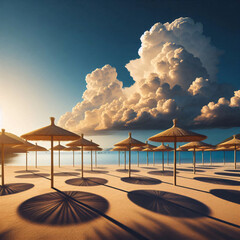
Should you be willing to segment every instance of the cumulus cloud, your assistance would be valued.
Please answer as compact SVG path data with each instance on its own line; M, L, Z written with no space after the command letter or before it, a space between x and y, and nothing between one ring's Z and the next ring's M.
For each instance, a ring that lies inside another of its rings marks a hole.
M231 97L233 91L231 86L226 84L217 84L216 79L217 67L219 52L210 42L210 39L203 34L203 27L201 23L195 23L191 18L180 18L170 23L156 23L150 30L145 32L141 38L141 46L139 50L139 58L130 61L126 66L135 83L128 88L123 88L122 82L117 79L117 74L116 69L109 65L107 65L94 71L86 76L86 90L82 96L83 100L76 105L71 111L62 115L59 121L59 125L76 132L86 132L99 130L120 129L158 129L167 127L172 118L177 117L183 126L195 126L194 119L198 125L208 124L212 125L218 119L220 114L214 113L224 105L227 108L233 110L238 108L239 101L236 95L229 100L225 100ZM209 101L218 101L217 105Z
M201 114L195 118L195 123L196 125L200 125L202 127L207 127L211 126L211 127L215 126L216 127L235 127L239 126L240 110L240 90L234 92L234 96L230 98L230 101L223 97L219 99L217 103L211 102L201 108Z

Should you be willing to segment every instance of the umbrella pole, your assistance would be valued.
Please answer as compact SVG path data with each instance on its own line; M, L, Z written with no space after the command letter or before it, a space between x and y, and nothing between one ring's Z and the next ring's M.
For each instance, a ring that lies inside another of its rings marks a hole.
M167 152L167 163L169 166L169 152Z
M125 152L125 161L124 159L125 163L124 161L124 167L126 171L126 150Z
M2 165L2 188L4 185L4 145L3 143L1 148L2 152L1 155Z
M196 157L195 153L195 149L194 147L193 156L193 172L195 175L195 167Z
M236 145L235 144L234 155L234 167L236 170L236 151L237 153L236 149Z
M204 166L204 151L202 149L202 163Z
M73 168L75 164L74 163L74 149L73 152Z
M174 143L174 185L176 185L176 138L175 136Z
M224 155L224 166L225 164L225 151L223 151Z
M139 166L139 151L137 152L138 156L138 168Z
M35 153L35 168L37 168L37 150Z
M155 167L155 152L153 152L153 164Z
M53 136L51 136L51 188L55 187L54 186L54 180L53 177L54 179L53 171L54 173L54 169L53 154Z
M82 159L81 164L82 177L83 179L83 147L82 145L81 152L81 161Z
M148 150L147 152L147 167L149 162L148 161L149 161L148 156Z
M91 152L91 172L93 170L92 157L92 149Z
M162 150L162 170L164 173L164 152Z
M28 152L26 150L26 171L28 171L28 167L27 169L28 163L28 158L27 154Z
M59 151L59 169L60 167L60 149Z
M129 179L131 176L131 147L129 147Z
M120 151L118 151L118 164L120 167Z

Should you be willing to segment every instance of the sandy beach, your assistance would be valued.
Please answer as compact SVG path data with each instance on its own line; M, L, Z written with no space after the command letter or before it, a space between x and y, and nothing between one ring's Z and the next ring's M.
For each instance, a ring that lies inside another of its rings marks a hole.
M198 165L196 175L192 173L192 164L178 164L177 186L172 185L173 180L170 163L166 168L165 176L161 176L161 166L143 165L139 167L133 165L132 179L127 178L127 172L117 171L124 166L104 165L95 168L92 173L87 165L85 175L86 179L83 183L80 178L80 170L78 166L74 167L70 166L55 167L54 189L50 189L50 166L36 168L30 166L28 173L23 166L5 166L5 180L8 188L4 190L10 192L15 191L15 193L0 196L1 201L0 208L0 239L20 240L25 239L138 239L240 239L240 169L233 171L233 164L204 165Z

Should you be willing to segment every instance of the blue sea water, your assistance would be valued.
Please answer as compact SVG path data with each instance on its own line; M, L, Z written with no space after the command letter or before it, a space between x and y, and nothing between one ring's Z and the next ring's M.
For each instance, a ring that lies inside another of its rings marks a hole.
M103 151L97 153L97 161L98 165L104 165L108 164L110 165L114 164L118 164L118 152ZM7 155L5 159L5 164L8 165L24 166L26 163L26 153L20 153L22 154ZM50 152L38 152L37 158L39 166L46 166L50 165L50 158L51 160ZM73 160L73 156L72 152L61 152L61 165L72 165ZM181 163L192 163L193 159L193 155L192 152L181 152L180 157ZM223 163L223 152L212 152L212 163ZM34 166L35 162L35 152L28 152L28 166ZM234 155L233 151L225 151L225 162L233 162ZM146 164L147 160L147 152L139 152L139 160L140 164ZM162 152L155 152L155 164L162 164ZM91 160L91 156L90 152L84 152L84 164L89 165ZM81 161L81 157L80 152L75 152L75 166L80 165ZM131 160L132 164L137 164L137 152L131 152ZM202 152L196 152L196 163L202 163ZM210 163L210 152L204 152L204 163ZM57 166L59 157L58 152L54 152L54 162ZM153 153L149 152L149 164L153 164ZM122 165L124 162L124 152L120 152L120 161ZM169 152L169 163L173 163L173 152ZM164 156L164 162L167 163L167 154L165 151ZM93 151L93 162L95 162L95 154ZM179 153L177 153L177 162L179 162ZM240 157L237 151L237 160ZM126 154L128 163L128 151Z

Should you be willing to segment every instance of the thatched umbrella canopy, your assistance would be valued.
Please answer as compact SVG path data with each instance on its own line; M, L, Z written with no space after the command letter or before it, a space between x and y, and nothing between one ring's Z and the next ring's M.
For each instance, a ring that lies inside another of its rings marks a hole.
M132 139L131 133L129 133L129 137L126 139L114 145L115 146L124 146L128 148L129 154L129 177L131 177L131 148L135 146L144 146L145 144L133 138Z
M219 147L218 146L213 150L216 151L222 151L223 153L223 162L225 166L225 161L226 163L225 158L225 152L228 151L233 151L234 149L234 147L223 147L225 146Z
M99 147L97 147L92 151L95 151L95 167L97 167L97 152L104 150L103 149Z
M208 144L200 141L193 141L195 142L191 142L181 146L181 149L186 149L184 150L191 149L193 150L193 173L195 174L196 157L196 156L195 152L197 151L201 151L201 147L202 148L209 146Z
M173 122L173 126L170 128L164 131L149 138L150 141L161 142L174 142L174 185L176 185L176 143L179 142L185 142L200 141L206 139L207 137L203 135L195 133L191 131L185 130L176 126L176 119L174 119Z
M145 141L145 146L144 144L143 148L152 149L152 151L146 151L147 153L147 166L149 162L148 152L153 152L153 165L155 165L155 155L153 149L157 147L158 146L153 145L148 143L148 141Z
M26 155L26 172L28 169L28 151L35 151L30 149L35 146L34 145L34 144L31 143L26 140L24 141L23 139L23 144L15 146L13 146L13 148L18 149L21 151L23 151L21 150L25 151Z
M91 153L91 172L93 169L93 161L92 152L95 151L99 151L99 149L102 149L97 146L86 146L82 149L85 151L90 151ZM91 141L92 143L92 140ZM95 156L96 158L96 155Z
M59 167L60 169L60 151L64 150L65 149L67 148L59 143L61 142L59 140L58 145L54 146L53 149L54 151L58 151L59 155L59 162L58 160Z
M1 151L2 167L2 186L4 186L4 149L6 145L8 146L12 146L16 145L23 144L22 141L17 140L16 137L12 136L14 134L12 134L5 132L5 129L2 129L2 132L0 134L0 139Z
M132 146L131 151L137 151L137 165L139 168L139 152L143 150L143 147L139 146L135 147L133 147Z
M76 134L57 126L56 126L54 122L55 118L51 116L50 121L51 119L51 124L47 126L28 133L21 136L23 138L27 140L34 140L51 141L51 186L53 189L54 185L54 174L53 147L53 142L56 141L69 141L74 140L79 138L80 137Z
M99 145L84 138L84 134L81 134L81 135L79 139L65 145L70 146L80 146L81 148L81 163L82 179L83 177L83 166L84 168L83 163L83 148L86 146L99 146Z
M162 171L164 171L164 152L172 151L174 149L168 146L164 145L163 141L162 144L159 146L155 148L154 147L154 151L158 151L162 152Z
M230 140L224 142L218 145L218 146L233 147L234 147L234 165L236 170L237 164L236 166L237 162L237 158L236 154L237 148L238 147L240 146L240 140L236 138L236 135L233 135L233 138Z
M81 150L80 149L79 147L73 146L71 147L67 147L62 151L72 151L73 153L73 168L75 165L74 152L77 151Z
M36 142L35 145L33 147L29 148L29 151L35 151L35 166L37 169L37 152L40 151L49 151L47 149L41 146L39 146Z
M120 167L120 152L123 151L124 151L125 156L124 161L124 168L126 171L126 151L129 149L125 146L118 146L113 148L109 151L118 151L118 164Z

